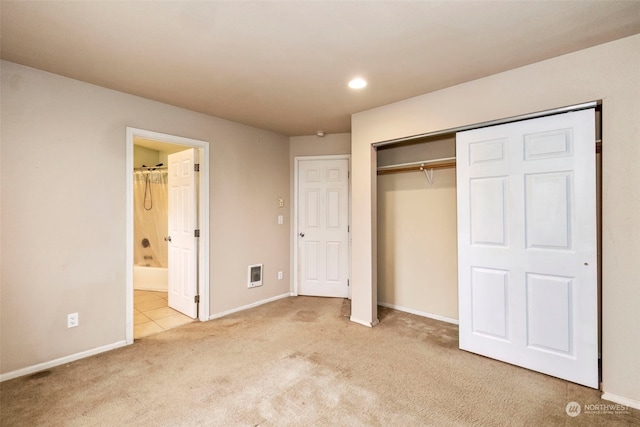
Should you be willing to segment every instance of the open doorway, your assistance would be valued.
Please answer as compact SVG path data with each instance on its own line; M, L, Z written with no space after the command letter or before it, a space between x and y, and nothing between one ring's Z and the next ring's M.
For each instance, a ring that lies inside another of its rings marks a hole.
M200 141L127 127L127 243L126 328L127 342L196 320L208 320L208 180L208 143Z

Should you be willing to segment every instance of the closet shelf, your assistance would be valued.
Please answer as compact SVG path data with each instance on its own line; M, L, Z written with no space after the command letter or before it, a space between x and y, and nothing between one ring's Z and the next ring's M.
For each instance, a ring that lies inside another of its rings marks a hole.
M437 169L452 168L456 166L456 161L455 157L451 157L445 158L424 161L407 163L385 166L377 167L377 174L382 175L396 173L420 171L433 170Z

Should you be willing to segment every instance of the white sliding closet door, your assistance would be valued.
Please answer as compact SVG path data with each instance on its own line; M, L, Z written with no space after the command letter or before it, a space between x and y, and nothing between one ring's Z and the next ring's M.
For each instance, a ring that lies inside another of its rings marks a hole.
M598 389L597 256L595 148L595 113L590 109L457 133L457 180L460 348L469 351Z

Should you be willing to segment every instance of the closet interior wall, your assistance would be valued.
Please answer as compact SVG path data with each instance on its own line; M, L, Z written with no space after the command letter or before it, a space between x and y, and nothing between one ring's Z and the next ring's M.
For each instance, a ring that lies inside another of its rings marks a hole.
M379 174L377 179L378 291L378 303L383 306L391 307L438 319L457 323L458 315L456 195L456 167L433 170L433 181L430 185L424 172L419 170L407 172ZM455 133L427 139L416 140L377 148L378 168L402 164L455 157Z

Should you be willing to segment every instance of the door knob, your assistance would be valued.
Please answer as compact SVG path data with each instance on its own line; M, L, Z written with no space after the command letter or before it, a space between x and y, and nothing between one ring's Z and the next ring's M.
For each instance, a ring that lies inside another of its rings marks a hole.
M305 235L305 234L301 232L300 234L299 232L300 237L304 237Z
M168 237L164 237L164 240L168 242L171 242L171 236L166 236Z

